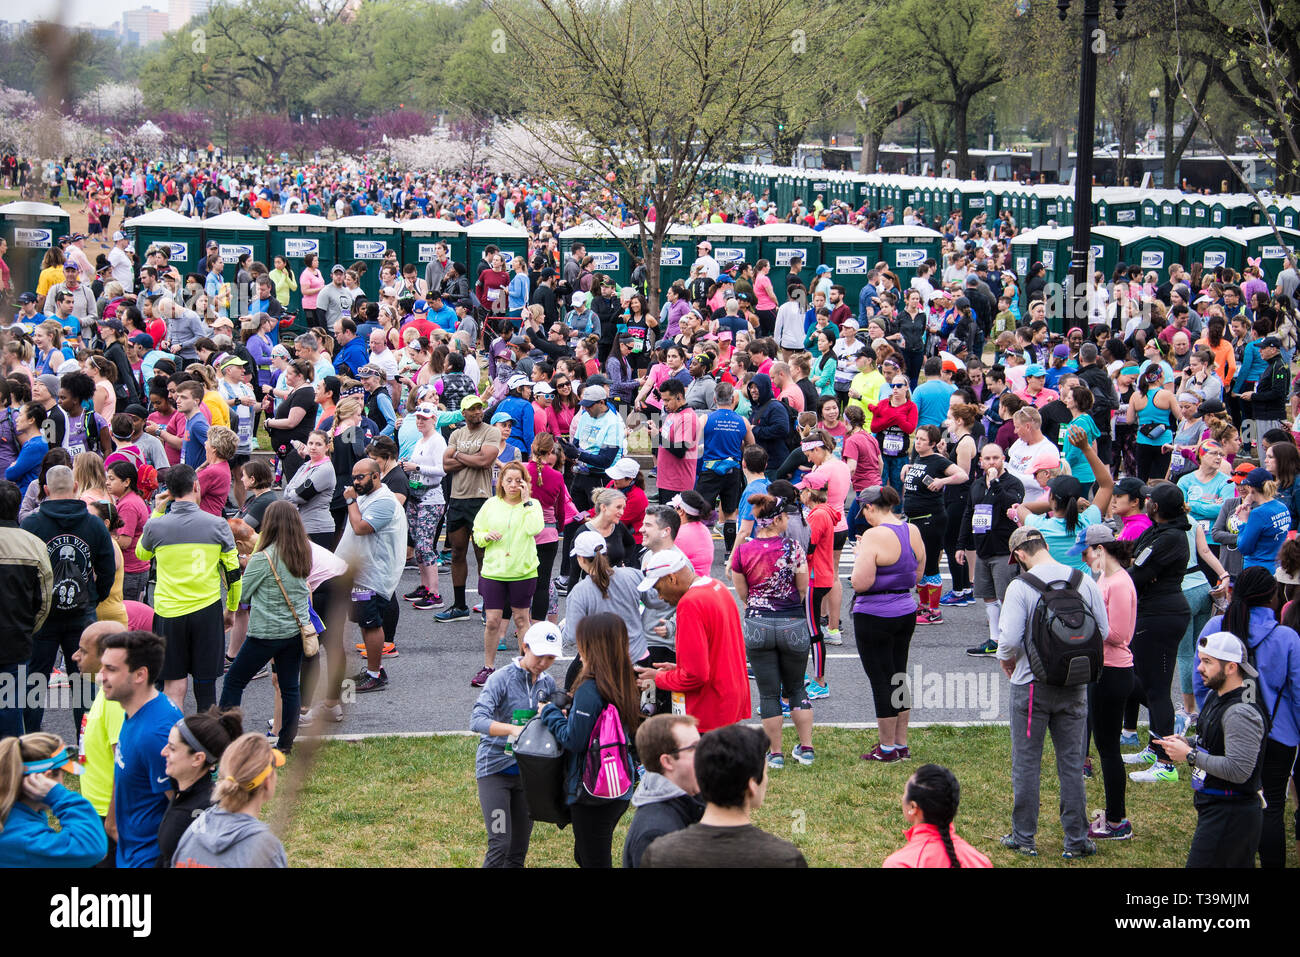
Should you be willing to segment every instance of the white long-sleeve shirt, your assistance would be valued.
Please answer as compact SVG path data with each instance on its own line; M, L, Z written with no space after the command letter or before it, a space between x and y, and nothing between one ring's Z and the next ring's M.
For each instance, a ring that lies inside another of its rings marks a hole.
M794 301L787 301L778 308L773 335L782 349L803 350L805 341L804 326L805 311L799 303Z
M427 489L421 504L445 504L441 484L445 475L443 459L447 446L440 432L435 429L428 437L420 437L407 460L418 466L419 483Z

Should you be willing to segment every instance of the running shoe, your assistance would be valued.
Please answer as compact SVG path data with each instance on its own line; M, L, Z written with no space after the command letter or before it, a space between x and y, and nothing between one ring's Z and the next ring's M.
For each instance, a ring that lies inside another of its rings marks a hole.
M427 592L420 599L415 601L412 606L414 610L431 610L441 608L445 603L439 594L432 594Z
M872 751L865 754L859 755L861 760L889 763L901 761L902 757L897 747L889 752L885 752L879 744Z
M818 683L814 680L810 680L806 688L807 696L809 700L817 700L829 698L830 694L829 690L828 683Z
M1180 709L1176 714L1175 719L1175 733L1181 735L1185 733L1188 729L1195 726L1199 715L1195 713L1190 714Z
M937 611L931 611L927 609L918 610L916 617L916 625L935 625L943 623L943 617L941 612Z
M767 759L767 765L769 769L784 769L784 757L782 753L769 753Z
M70 684L68 676L61 669L55 668L51 673L48 687L52 689L59 688L67 688Z
M382 655L385 658L391 658L399 656L399 652L394 643L389 642L385 642L383 646ZM364 643L357 643L354 647L362 655L366 655L366 647Z
M436 621L443 622L448 622L468 619L470 616L470 610L463 606L452 606L434 616Z
M1171 782L1177 782L1179 778L1177 769L1171 764L1157 762L1149 768L1129 773L1130 780L1140 783Z
M1084 762L1083 769L1082 768L1084 778L1091 779L1094 775L1093 765L1090 757L1086 757Z
M413 591L408 593L403 596L404 599L411 602L418 602L428 594L426 587L422 585L418 585Z
M485 666L479 670L471 680L470 685L476 687L482 687L491 675L494 673L495 669L490 667Z
M991 639L987 639L979 646L966 649L967 656L974 657L992 657L996 656L998 644Z
M896 746L895 753L899 755L899 760L909 760L911 756L909 747L905 745L901 746Z
M1122 731L1120 738L1120 745L1123 747L1136 747L1140 745L1140 739L1136 731Z
M843 646L843 640L841 629L833 629L826 632L823 639L825 644L835 646Z
M1035 846L1029 845L1023 845L1018 843L1012 834L1006 834L1001 837L999 842L1003 848L1014 851L1028 857L1038 857L1038 852Z
M473 606L472 611L477 613L484 614L484 607L481 601Z
M371 676L368 672L363 675L361 679L357 681L354 689L356 693L365 693L382 690L386 688L388 684L388 679L385 673L381 671L378 677Z
M509 650L507 643L503 637L499 642L497 647L497 651L505 651Z
M556 589L557 595L562 597L567 595L568 589L567 581L561 580L556 580Z
M1153 750L1148 746L1140 751L1122 755L1122 759L1125 764L1142 765L1150 764L1156 762L1156 756Z
M1132 839L1133 834L1132 826L1127 818L1117 825L1113 825L1105 821L1104 810L1099 818L1094 818L1089 827L1088 837L1094 841L1103 840L1111 840L1120 841Z
M1085 839L1084 844L1076 848L1063 850L1062 859L1067 860L1079 859L1096 855L1098 851L1096 845L1093 841Z
M950 590L940 598L940 605L945 606L958 606L963 604L963 593Z
M300 729L304 727L327 721L338 723L343 721L343 710L340 703L332 706L319 704L313 707L300 718Z
M781 699L781 708L783 717L790 717L791 713L790 705L787 699Z
M271 673L270 665L269 664L262 667L258 672L253 675L251 680L257 680L263 678L269 677Z
M805 766L809 766L813 764L815 759L815 755L813 747L809 746L796 745L793 750L792 755L798 763Z
M362 668L363 669L351 678L353 682L359 682L365 678L368 674L367 669ZM381 664L380 676L387 680L387 675L386 670Z

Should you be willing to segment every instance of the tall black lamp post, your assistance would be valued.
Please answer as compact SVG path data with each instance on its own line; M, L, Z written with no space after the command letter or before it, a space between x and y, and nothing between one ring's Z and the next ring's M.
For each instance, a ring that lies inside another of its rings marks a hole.
M1099 27L1101 0L1083 0L1082 50L1075 186L1074 237L1066 299L1069 320L1086 320L1089 312L1086 301L1091 240L1093 157L1097 68L1097 50L1105 48L1104 37ZM1061 20L1065 21L1072 0L1057 0L1058 13ZM1128 0L1113 0L1117 20L1122 18Z

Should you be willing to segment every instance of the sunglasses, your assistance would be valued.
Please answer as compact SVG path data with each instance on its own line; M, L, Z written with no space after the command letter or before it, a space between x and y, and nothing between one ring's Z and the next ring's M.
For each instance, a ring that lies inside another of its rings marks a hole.
M905 388L907 383L891 383L891 388L896 389Z

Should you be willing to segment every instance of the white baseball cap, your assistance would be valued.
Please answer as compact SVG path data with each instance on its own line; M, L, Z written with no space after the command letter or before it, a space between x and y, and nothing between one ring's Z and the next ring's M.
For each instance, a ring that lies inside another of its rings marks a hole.
M533 624L525 633L522 643L540 657L549 655L559 657L562 653L562 634L557 625L548 621L543 621Z
M660 579L684 569L690 566L689 558L678 548L669 548L661 551L655 552L647 559L643 568L644 578L637 588L642 592L648 592L652 590Z
M418 406L415 410L415 416L422 418L436 418L438 414L436 406L426 403Z
M1229 632L1220 631L1203 636L1199 639L1198 647L1201 651L1218 660L1236 662L1245 674L1252 677L1258 677L1258 671L1246 659L1246 647L1239 637Z
M581 557L592 558L599 554L605 553L608 547L604 536L594 530L586 530L576 536L571 554L574 557Z
M636 477L640 471L639 463L634 458L625 457L618 460L605 470L606 475L614 479L631 479Z

